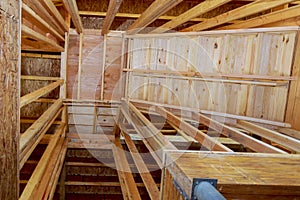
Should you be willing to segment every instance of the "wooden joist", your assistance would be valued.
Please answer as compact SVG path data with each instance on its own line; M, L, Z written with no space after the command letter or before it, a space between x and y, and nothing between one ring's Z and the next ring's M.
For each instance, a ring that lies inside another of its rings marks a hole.
M102 31L102 35L104 35L108 33L110 28L117 13L123 0L110 0L106 16L103 23Z
M47 94L62 84L63 84L64 81L62 80L57 80L57 81L50 84L33 92L23 96L20 99L20 108L21 108L26 105L29 104L34 101L43 96Z
M248 16L254 14L270 9L277 6L292 2L294 0L258 0L251 3L222 14L212 18L206 21L181 30L182 31L186 32L193 31L200 31L208 29L228 22Z
M123 132L123 136L127 146L131 153L133 159L139 172L142 179L147 190L151 200L155 200L159 199L159 190L148 168L140 154L136 146L132 140L131 139L129 135Z
M63 0L63 2L66 8L70 14L75 27L78 33L82 33L83 29L83 27L81 19L79 15L79 13L77 5L76 0Z
M22 25L22 37L24 38L28 38L32 39L36 41L40 41L48 45L56 51L59 52L63 52L64 50L64 48L58 44L53 40L33 30L25 25ZM27 43L30 45L32 44ZM24 42L23 40L22 42ZM38 50L40 50L39 48Z
M37 26L38 26L47 32L49 32L52 34L61 41L65 41L64 37L60 34L51 26L35 12L28 6L27 5L23 3L22 6L22 13L23 17L32 22Z
M155 20L160 16L169 10L174 7L181 2L183 1L181 0L155 0L141 15L128 29L127 32L127 34L135 34L139 32L144 28Z
M39 76L25 75L21 75L21 79L24 80L29 80L44 81L56 81L61 80L60 77L51 77Z
M288 128L282 128L278 129L278 132L280 132L284 134L297 139L300 140L300 131L295 130Z
M162 33L174 28L188 21L214 9L226 3L232 1L230 0L212 0L208 1L204 1L195 6L194 7L175 18L159 27L154 30L149 33L151 33L155 34L156 33Z
M155 106L155 111L159 113L162 116L175 125L183 131L188 134L203 145L203 146L209 150L220 151L233 152L233 151L216 140L210 137L201 131L186 122L173 114L165 109L161 107L157 106Z
M255 27L262 26L266 24L272 23L299 16L300 10L300 5L298 5L296 6L291 7L284 9L283 9L263 15L241 22L226 26L221 27L218 29L223 30L235 29L250 28Z
M242 128L254 134L262 137L278 144L288 149L290 149L296 152L300 152L300 140L293 138L289 136L284 135L277 132L263 127L243 120L238 120L238 127Z
M116 139L112 148L118 175L120 183L123 196L124 200L141 200L141 198L135 181L132 174L123 148L121 143L119 139Z
M51 158L51 156L55 156L54 155L58 156L58 154L52 154L55 149L56 148L61 137L65 129L65 124L63 124L59 126L54 135L49 143L38 164L30 178L28 182L19 199L22 200L32 199L38 196L36 196L36 192L42 193L40 197L42 197L45 191L39 191L37 189L42 186L40 185L43 176ZM46 185L44 185L44 190L45 190ZM56 156L55 160L59 158L57 157ZM61 143L64 143L63 139ZM36 198L39 199L41 198Z

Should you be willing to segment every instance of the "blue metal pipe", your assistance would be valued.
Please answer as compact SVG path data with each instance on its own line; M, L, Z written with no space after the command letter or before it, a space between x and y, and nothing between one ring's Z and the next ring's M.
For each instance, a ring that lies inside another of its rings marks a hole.
M222 194L220 194L218 190L208 182L206 181L202 181L201 183L196 186L195 185L194 193L194 197L198 198L196 199L199 200L226 200Z

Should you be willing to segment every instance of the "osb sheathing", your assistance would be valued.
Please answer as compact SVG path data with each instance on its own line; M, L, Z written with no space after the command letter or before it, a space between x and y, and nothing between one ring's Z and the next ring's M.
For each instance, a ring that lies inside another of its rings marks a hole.
M0 153L0 199L18 199L19 185L18 157L19 125L19 107L18 109L19 101L19 66L20 44L20 30L19 1L15 0L1 0L0 3L0 78Z

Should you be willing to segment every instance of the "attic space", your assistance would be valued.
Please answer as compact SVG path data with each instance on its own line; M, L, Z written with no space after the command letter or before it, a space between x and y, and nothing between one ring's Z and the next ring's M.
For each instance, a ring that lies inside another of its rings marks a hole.
M230 199L247 200L268 199L281 200L300 199L300 1L295 0L0 0L0 199L7 200L124 200L217 200Z

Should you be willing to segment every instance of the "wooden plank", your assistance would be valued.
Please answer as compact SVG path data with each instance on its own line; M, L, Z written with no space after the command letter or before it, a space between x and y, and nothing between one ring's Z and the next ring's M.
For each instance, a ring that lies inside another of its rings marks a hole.
M148 168L140 154L136 146L132 140L131 139L129 135L123 132L123 134L122 134L127 145L131 153L133 159L145 186L148 192L150 199L155 200L159 199L159 190L151 174L150 173Z
M38 188L46 168L53 152L64 130L64 128L65 124L59 126L47 147L43 155L34 171L21 195L19 199L22 200L32 199L35 195L35 191L36 192Z
M78 61L79 59L78 64L79 62L78 67L78 76L77 81L78 79L78 84L77 99L80 99L81 85L81 81L82 65L82 55L83 51L82 53L83 43L83 33L80 33L79 44L79 54Z
M44 81L54 81L63 80L59 77L51 77L39 76L25 75L21 75L21 80L35 80L39 81L37 80L41 81L39 80Z
M23 17L24 17L30 20L31 21L33 21L35 25L37 25L41 26L47 30L45 31L48 31L61 41L65 41L64 37L60 34L51 26L35 12L28 6L27 5L23 3L22 6L22 13Z
M280 128L279 127L278 132L280 132L284 134L297 139L300 140L300 132L296 130L287 128Z
M21 43L20 32L21 32L20 23L21 19L20 12L20 1L10 0L1 0L0 5L0 49L1 53L0 60L0 107L0 159L0 171L1 176L0 181L0 199L18 199L20 187L19 184L19 165L18 152L19 144L20 122L19 100L20 86L21 56L21 51L20 47Z
M233 152L233 151L216 140L210 137L201 131L186 122L173 114L162 107L156 106L155 111L159 113L162 117L164 117L169 121L175 125L200 143L209 150L220 151Z
M246 20L245 21L230 25L221 27L218 29L223 30L244 28L248 28L257 27L267 24L272 23L279 21L285 20L293 17L297 17L299 15L300 9L300 5L296 6L295 6L273 12Z
M116 165L119 179L122 191L123 197L126 200L132 200L141 199L137 186L133 177L123 148L119 139L118 139L114 141L113 149L113 153L115 160Z
M108 2L110 3L109 4L105 19L104 20L102 28L102 35L104 35L108 33L110 28L117 13L121 5L123 0L112 0Z
M24 35L24 37L28 37L38 41L40 41L44 42L49 45L58 52L63 52L64 50L64 48L57 44L54 40L50 39L47 37L39 33L34 31L25 25L22 25L22 35Z
M169 10L174 7L181 2L183 1L181 0L155 0L141 15L128 29L127 32L127 34L135 34L139 32L148 25L155 20L160 16Z
M83 27L81 19L79 15L79 13L77 5L76 0L63 0L63 4L64 4L67 10L71 16L73 22L76 29L78 33L82 33L83 29Z
M235 9L217 16L210 19L205 22L200 23L184 29L182 31L186 32L191 31L199 31L214 27L228 22L248 16L254 14L270 9L277 6L283 5L283 4L292 2L294 0L258 0L244 6Z
M206 1L202 2L185 12L168 22L164 24L150 32L151 33L162 33L174 28L192 19L197 17L214 9L231 1L232 0L212 0L210 1Z
M20 108L28 104L47 94L62 84L63 84L64 81L63 80L59 80L55 82L48 85L33 92L29 94L25 95L20 98Z
M39 119L34 122L30 128L29 128L21 135L20 140L20 151L22 151L30 140L31 140L42 130L58 111L61 107L62 105L62 101L63 100L59 99L48 109L47 109L45 113L43 113Z
M242 120L238 120L238 127L242 128L249 131L250 132L267 139L276 143L286 148L293 150L297 152L300 152L300 140L295 139L291 137L284 135L272 130L265 128L249 122Z
M68 77L67 73L68 57L69 39L69 33L66 33L65 36L65 41L64 52L61 53L61 63L60 76L63 81L64 79L64 82L62 86L60 88L60 98L66 99L67 97L67 77Z
M107 43L107 35L104 35L103 48L103 57L102 66L101 81L101 93L100 100L104 100L104 86L105 82L104 77L105 79L105 73L104 73L106 65L106 59L107 55L106 57Z

